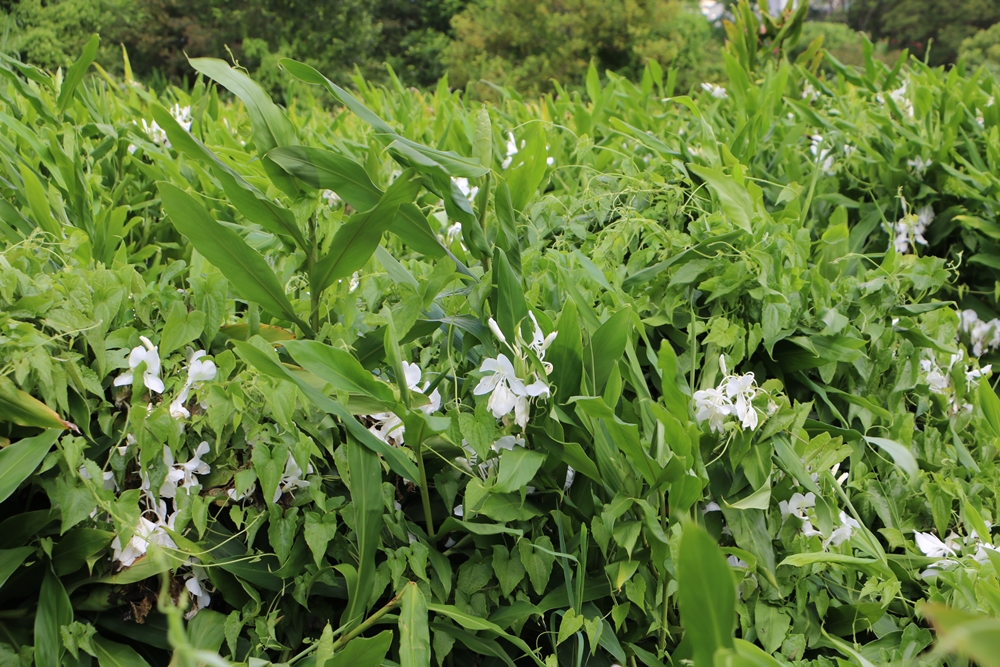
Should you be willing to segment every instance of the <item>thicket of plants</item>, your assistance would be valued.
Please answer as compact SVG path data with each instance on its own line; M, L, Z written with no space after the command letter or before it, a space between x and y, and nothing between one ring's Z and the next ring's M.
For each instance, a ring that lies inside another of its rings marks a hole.
M997 664L1000 554L996 540L1000 401L990 385L1000 334L999 109L994 80L981 73L877 61L868 42L862 68L845 67L815 42L790 61L805 11L760 19L742 2L724 54L728 81L688 97L674 94L675 73L649 65L637 83L590 68L585 91L480 106L441 85L432 94L357 80L350 93L305 64L282 60L285 74L339 100L332 113L306 97L279 108L249 76L219 59L195 59L196 85L155 95L132 78L87 73L99 46L95 36L73 67L53 74L5 56L0 68L0 664L21 666L294 665L752 665Z

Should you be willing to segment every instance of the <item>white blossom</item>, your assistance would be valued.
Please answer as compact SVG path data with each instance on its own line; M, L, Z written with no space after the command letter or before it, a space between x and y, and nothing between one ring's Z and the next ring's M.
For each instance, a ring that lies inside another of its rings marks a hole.
M833 175L834 157L830 148L823 148L824 138L822 135L812 135L811 140L810 151L815 158L817 163L820 167L825 175Z
M895 234L894 245L897 252L901 254L907 254L910 250L910 244L913 243L926 246L928 243L923 234L935 217L932 207L928 205L921 208L916 214L908 212L905 200L903 200L904 214L892 227Z
M973 355L979 357L988 349L995 349L1000 347L1000 319L996 318L988 321L981 320L975 311L967 309L960 313L959 332L968 336Z
M449 246L454 243L455 240L461 238L462 234L462 225L460 222L456 222L446 228L445 236Z
M454 184L467 199L474 200L479 190L478 186L470 187L468 179L463 177L452 177L452 181Z
M151 141L158 145L164 145L169 148L170 144L165 131L157 124L155 120L149 125L145 119L141 119L141 124L143 131Z
M128 358L128 365L130 370L114 379L114 386L125 386L134 384L134 371L140 364L145 363L145 368L142 378L142 385L151 392L162 393L164 389L163 381L159 376L161 367L160 360L156 346L153 346L150 340L144 336L140 336L141 345L133 348Z
M824 550L831 546L839 546L844 542L850 539L854 531L861 529L860 523L841 510L839 516L841 523L837 528L835 528L828 539L824 541Z
M114 477L114 471L107 470L102 472L103 484L103 488L106 490L117 490L118 487ZM92 479L92 477L85 465L81 465L78 471L80 476L84 479Z
M734 415L739 419L744 429L754 430L759 423L759 416L752 402L760 391L755 384L754 374L734 375L726 374L725 359L720 355L720 367L725 376L719 386L697 391L693 396L697 412L696 419L700 422L708 421L712 432L721 432L724 427L724 421L727 416Z
M189 594L192 602L192 609L185 614L185 619L189 620L195 616L200 609L207 608L211 603L211 596L205 589L203 582L208 578L202 567L192 565L192 570L185 581L185 587Z
M162 547L177 549L176 545L166 531L167 527L172 530L177 514L175 513L165 519L165 504L160 512L156 513L156 522L141 516L130 540L123 549L118 535L112 540L113 559L119 562L123 568L129 567L145 555L150 544L157 544Z
M918 176L921 176L933 163L930 159L925 160L922 156L917 156L916 158L908 160L907 161L908 166L913 169L914 173Z
M778 506L783 518L790 516L795 516L800 520L802 533L807 537L823 535L813 527L810 515L809 510L814 508L816 503L815 495L811 492L806 494L796 493L787 501L780 501Z
M904 114L911 117L914 117L914 109L912 103L907 96L907 84L903 83L901 87L889 92L889 97ZM876 96L876 100L883 105L886 104L886 99L881 93Z
M175 104L171 109L171 114L175 120L185 131L189 131L192 124L191 107L189 106L185 106L181 107L179 104Z
M303 472L293 456L289 453L284 472L280 479L279 484L273 496L273 502L277 503L280 498L283 494L294 492L297 489L310 487L310 482L306 480L301 479ZM314 470L311 464L308 464L306 474L312 474Z
M516 140L512 132L508 132L508 139L506 145L506 156L502 163L502 169L507 169L511 164L513 160L513 156L518 153L518 148Z
M184 419L190 417L190 413L185 406L192 388L196 388L202 382L214 380L217 375L217 367L211 359L201 359L208 354L205 350L194 352L189 361L186 381L178 395L170 405L170 415L176 419Z
M703 82L701 86L703 90L711 94L712 97L718 99L728 99L728 94L725 88L716 84L708 82Z
M571 466L567 466L567 470L564 483L564 493L568 493L570 490L575 480L576 475L576 471Z
M932 534L914 531L914 536L917 546L924 555L929 557L938 558L949 556L953 557L957 555L955 549Z
M405 427L402 418L390 411L368 415L375 423L369 428L370 432L389 444L400 445L404 444ZM430 385L429 381L420 386L422 372L418 365L402 361L404 380L411 391L425 394ZM436 388L428 397L429 403L418 408L426 414L429 415L437 411L441 404L441 395Z
M342 205L343 201L337 193L329 189L321 190L321 196L330 208L338 208Z

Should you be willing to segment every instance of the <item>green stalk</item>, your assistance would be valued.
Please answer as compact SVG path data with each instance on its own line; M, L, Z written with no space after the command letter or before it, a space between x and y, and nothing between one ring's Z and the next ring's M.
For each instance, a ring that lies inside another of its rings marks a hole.
M429 491L426 472L422 454L422 441L419 441L415 448L420 478L419 485L425 516L427 535L432 538L435 534L431 510Z
M660 626L658 636L658 645L661 655L665 649L667 632L668 613L667 578L664 572L660 581L661 589L661 611ZM665 533L667 532L668 522L666 492L662 488L659 494L660 498L660 506L661 526Z

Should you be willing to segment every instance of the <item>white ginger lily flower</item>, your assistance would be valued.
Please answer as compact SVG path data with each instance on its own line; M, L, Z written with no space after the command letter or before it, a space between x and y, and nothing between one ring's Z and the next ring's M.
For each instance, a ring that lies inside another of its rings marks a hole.
M178 104L175 104L171 109L171 115L185 131L189 131L193 121L191 114L191 106L186 106L182 107Z
M743 429L755 430L759 423L759 416L751 401L761 392L756 385L753 372L742 375L732 375L726 374L718 387L699 390L693 396L697 412L696 419L700 422L708 421L711 432L722 432L725 418L730 415L735 415L740 421ZM726 369L724 356L720 356L720 367L725 375Z
M513 158L518 152L518 148L516 140L512 132L508 132L508 140L506 144L506 156L502 163L502 169L507 169L512 162Z
M787 501L779 501L779 508L783 518L790 516L796 516L801 522L801 531L807 537L823 535L813 527L808 510L814 508L816 503L815 495L811 492L806 494L796 493Z
M914 172L918 176L922 176L925 171L933 164L932 160L928 159L925 160L922 156L917 156L916 158L907 160L907 164Z
M823 546L824 550L832 546L839 546L844 542L849 540L855 530L859 530L861 527L859 523L843 511L840 511L839 516L841 522L840 526L833 530L830 537L824 541Z
M375 423L369 428L370 432L388 444L399 445L405 444L404 436L405 428L402 418L391 412L383 412L368 415ZM431 383L427 381L421 387L422 371L418 365L402 361L404 379L410 391L425 394ZM431 415L439 409L441 404L441 394L436 388L428 397L430 402L418 408L426 414Z
M338 194L331 190L326 189L321 192L321 196L329 207L334 208L340 207L343 201Z
M303 472L293 456L289 453L284 472L281 478L272 500L276 504L283 494L293 492L297 489L306 488L310 486L309 480L302 480ZM314 471L312 464L308 464L306 474L312 474Z
M164 385L162 380L159 376L161 368L160 360L157 349L146 336L140 336L141 345L133 348L128 358L129 371L125 372L114 380L114 386L134 385L134 371L140 364L145 363L145 369L142 376L142 385L151 392L162 393L164 390Z
M817 163L824 174L829 176L834 174L833 168L834 162L834 157L832 153L832 149L823 147L824 139L823 135L813 135L811 138L810 152L815 158Z
M514 420L522 429L526 427L531 398L550 397L550 392L547 382L533 371L529 374L536 380L528 384L519 378L512 362L507 356L501 353L495 358L485 358L479 372L490 372L494 374L482 378L473 393L476 395L491 394L487 404L496 419L502 419L514 411ZM542 364L546 374L552 372L552 364L544 361L545 352L557 336L557 332L553 332L546 336L542 331L533 312L529 311L529 316L534 326L531 343L521 339L519 329L515 335L516 339L513 344L509 343L496 321L490 317L488 321L489 327L496 337L514 353L516 362L523 368L529 365L528 355L525 349L530 350Z
M185 581L185 587L189 594L192 602L192 609L185 614L185 619L189 620L195 616L200 609L207 608L211 603L211 596L205 589L203 583L207 578L203 567L192 564L192 571Z
M470 187L468 179L464 177L452 177L452 182L467 199L474 200L479 190L478 186Z
M940 558L948 556L955 557L957 554L953 547L949 546L946 542L942 542L939 538L929 533L925 533L918 531L914 531L914 536L917 546L924 555L929 557Z
M187 380L176 398L170 405L170 415L176 419L190 418L190 413L185 406L192 388L196 388L202 382L214 380L217 375L217 368L212 360L201 360L207 355L206 351L202 350L194 353L189 361Z
M728 93L724 87L713 83L705 82L701 84L702 89L711 94L712 97L718 99L728 99Z
M177 514L175 513L165 520L162 516L165 512L165 504L159 513L157 511L157 521L151 521L142 515L130 541L122 548L119 537L115 537L112 543L113 559L117 561L125 568L132 566L136 560L144 557L150 544L157 544L162 547L176 549L176 545L165 530L167 528L173 530Z

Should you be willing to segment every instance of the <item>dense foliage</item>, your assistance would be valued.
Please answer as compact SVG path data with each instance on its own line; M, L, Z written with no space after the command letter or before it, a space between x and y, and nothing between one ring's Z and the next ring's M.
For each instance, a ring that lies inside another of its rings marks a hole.
M7 57L0 60L0 656L3 665L243 665L616 664L966 664L954 652L994 665L1000 601L996 540L1000 403L989 378L1000 340L999 108L993 79L906 62L882 64L867 44L862 68L849 68L812 45L790 62L804 12L759 18L742 2L725 54L727 83L668 97L675 74L648 65L638 83L589 67L585 90L482 107L441 85L432 93L357 81L351 94L305 64L284 59L285 74L339 101L332 113L305 96L282 109L245 73L215 58L190 61L201 76L189 93L172 87L158 97L130 77L84 76L99 50L94 37L77 63L57 76Z

